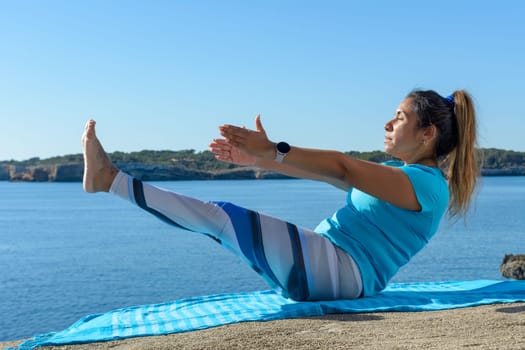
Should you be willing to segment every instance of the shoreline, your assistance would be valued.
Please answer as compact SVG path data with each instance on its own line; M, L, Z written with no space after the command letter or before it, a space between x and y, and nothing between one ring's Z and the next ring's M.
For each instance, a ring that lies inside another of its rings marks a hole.
M215 174L203 177L194 177L190 178L186 177L167 177L143 176L135 174L129 174L142 181L153 182L192 181L208 181L241 180L297 180L297 178L290 177L270 172L252 172L251 170L240 175L232 172L221 174ZM52 180L35 180L32 178L0 178L0 182L11 183L82 183L82 179ZM525 173L512 173L510 174L504 171L496 173L488 173L479 175L482 178L490 178L501 177L508 178L525 177Z
M119 169L142 181L175 181L184 180L188 181L211 180L232 180L255 179L293 179L288 176L251 166L238 166L227 169L205 169L185 167L177 165L134 163L117 163L116 164ZM17 182L82 182L84 167L83 162L43 165L16 165L4 164L0 163L0 181ZM480 176L485 177L510 177L525 176L525 165L515 167L507 167L495 169L485 168L480 169Z
M496 304L439 311L411 312L390 312L338 314L315 317L262 322L244 322L196 331L160 336L132 338L108 342L72 345L42 347L37 349L48 350L100 350L109 348L118 350L131 349L151 350L186 349L420 349L455 349L464 347L476 349L525 349L525 302L520 303ZM0 342L0 349L20 344L20 341Z

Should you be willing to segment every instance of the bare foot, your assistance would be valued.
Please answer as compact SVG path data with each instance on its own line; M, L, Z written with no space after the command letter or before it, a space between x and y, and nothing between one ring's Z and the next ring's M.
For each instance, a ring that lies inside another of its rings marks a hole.
M93 120L89 120L86 124L85 131L82 138L84 161L83 190L87 192L108 192L114 179L118 172L118 169L112 164L95 134L95 126L96 122Z

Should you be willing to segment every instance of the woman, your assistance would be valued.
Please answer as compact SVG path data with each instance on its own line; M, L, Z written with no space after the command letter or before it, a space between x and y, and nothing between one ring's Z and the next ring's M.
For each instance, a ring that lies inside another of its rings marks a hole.
M208 235L241 257L273 287L280 288L285 296L298 300L349 299L372 295L382 290L397 271L425 246L436 231L443 215L447 210L450 216L464 215L467 211L476 182L478 170L475 154L476 129L475 114L470 96L464 91L457 91L446 99L433 91L413 91L399 106L393 118L385 124L385 152L402 161L398 164L378 164L356 159L340 152L302 148L269 141L258 115L255 130L228 125L218 128L224 139L216 139L209 146L219 160L241 165L252 165L296 177L326 182L348 192L347 204L319 224L314 231L225 202L204 202L146 184L119 171L109 160L95 134L95 121L88 121L83 138L85 166L83 187L86 192L108 191L134 203L172 225Z

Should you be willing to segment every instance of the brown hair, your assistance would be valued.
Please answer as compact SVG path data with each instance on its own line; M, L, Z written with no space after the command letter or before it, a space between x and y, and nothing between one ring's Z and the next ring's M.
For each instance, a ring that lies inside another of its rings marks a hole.
M477 143L477 132L475 112L471 96L465 90L457 90L449 97L445 98L433 91L413 91L406 97L412 99L412 107L419 117L419 127L424 128L433 124L437 129L438 133L435 150L435 155L440 161L440 165L445 172L449 183L450 197L448 212L450 217L461 216L465 215L469 208L472 196L475 189L479 173L479 166L476 149Z

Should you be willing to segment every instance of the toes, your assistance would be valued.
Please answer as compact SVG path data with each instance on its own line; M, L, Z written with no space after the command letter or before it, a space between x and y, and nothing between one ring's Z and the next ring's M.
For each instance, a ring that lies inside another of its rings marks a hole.
M87 121L85 127L86 130L94 129L96 122L95 120L91 119Z
M85 131L84 136L94 136L95 134L95 129L96 121L92 119L91 119L87 121L85 127Z

